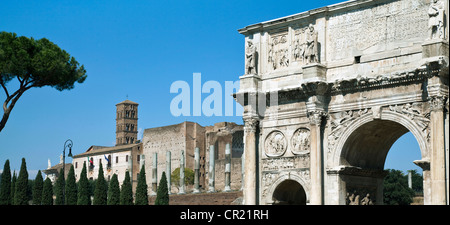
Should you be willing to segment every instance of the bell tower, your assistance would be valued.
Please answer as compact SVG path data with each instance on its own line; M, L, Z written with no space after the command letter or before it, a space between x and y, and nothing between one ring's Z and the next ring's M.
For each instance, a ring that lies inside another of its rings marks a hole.
M117 104L116 105L116 145L120 145L131 144L136 143L137 139L138 128L137 126L138 116L137 111L138 113L138 103L133 102L129 100L126 100Z

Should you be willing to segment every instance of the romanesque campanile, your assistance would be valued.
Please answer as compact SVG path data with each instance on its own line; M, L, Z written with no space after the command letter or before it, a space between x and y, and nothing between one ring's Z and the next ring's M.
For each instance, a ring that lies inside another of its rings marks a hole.
M117 104L116 105L116 109L117 113L116 120L116 146L119 145L130 144L134 143L138 140L137 137L138 129L137 125L138 117L137 113L138 111L138 103L133 102L129 100L126 100Z

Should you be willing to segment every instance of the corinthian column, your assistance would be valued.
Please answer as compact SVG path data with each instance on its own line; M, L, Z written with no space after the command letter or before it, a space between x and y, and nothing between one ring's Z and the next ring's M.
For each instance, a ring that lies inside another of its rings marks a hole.
M446 184L446 164L445 160L447 156L445 154L444 119L444 105L446 99L442 96L435 96L431 98L430 105L431 110L430 115L430 126L431 130L430 134L431 144L431 163L430 167L431 177L431 191L432 195L431 204L436 205L445 205L447 201L446 199L447 195Z
M255 118L244 118L244 170L244 174L243 203L246 205L257 205L257 186L256 188L257 180L257 162L256 133L258 124L258 120Z
M313 205L319 205L323 204L323 172L322 145L322 141L321 128L322 118L326 113L322 111L315 111L310 113L309 117L311 126L311 133L310 131L311 139L310 166L311 186L311 190L310 203Z

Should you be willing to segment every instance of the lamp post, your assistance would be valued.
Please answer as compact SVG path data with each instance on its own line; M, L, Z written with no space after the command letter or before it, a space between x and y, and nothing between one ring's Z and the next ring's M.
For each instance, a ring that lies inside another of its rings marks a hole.
M63 196L62 202L63 200L63 206L65 203L65 151L68 146L69 150L68 157L72 157L72 152L71 152L73 144L72 140L68 139L64 144L63 153L63 167L62 165L63 171L62 175L63 183Z

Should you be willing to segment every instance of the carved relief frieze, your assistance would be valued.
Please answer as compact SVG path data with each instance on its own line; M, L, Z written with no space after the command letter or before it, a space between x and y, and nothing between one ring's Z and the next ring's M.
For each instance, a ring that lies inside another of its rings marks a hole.
M267 197L268 193L268 191L271 185L276 181L279 176L279 174L277 173L263 173L262 178L261 190L262 199L264 199Z
M350 123L363 115L367 114L368 113L372 113L372 110L368 108L364 108L366 109L352 110L351 110L330 114L330 123L328 127L329 131L328 140L328 153L332 153L336 144L338 139L340 138L346 127L348 127Z
M269 70L274 70L285 67L288 67L290 62L290 56L288 38L288 33L286 32L281 32L283 33L279 33L271 35L269 43L268 56L267 60L269 66Z
M262 164L262 170L265 171L270 171L289 170L294 169L309 168L310 164L310 159L309 154L304 154L306 155L301 155L293 157L284 157L270 158L266 158L261 160Z
M428 146L429 145L430 139L430 126L429 128L430 120L430 108L424 106L424 103L420 102L413 102L415 103L410 103L395 105L390 105L388 110L405 115L411 120L419 127L427 141Z
M292 44L293 48L293 60L299 62L300 65L305 65L311 63L319 63L318 46L318 36L317 32L312 24L308 25L310 26L300 28L295 30L294 40Z
M357 187L359 188L353 187L347 187L346 200L346 205L375 205L376 201L375 195L377 191L373 188Z
M329 42L327 42L327 59L333 60L345 58L354 56L350 49L357 49L363 51L387 43L399 42L420 37L425 37L427 34L427 27L428 19L427 12L428 6L418 1L393 1L386 4L381 4L364 8L360 8L340 14L336 14L330 17L328 21L328 28Z
M275 157L282 156L285 152L287 148L287 140L283 133L280 131L273 131L266 137L264 146L265 152L266 155L270 157Z

